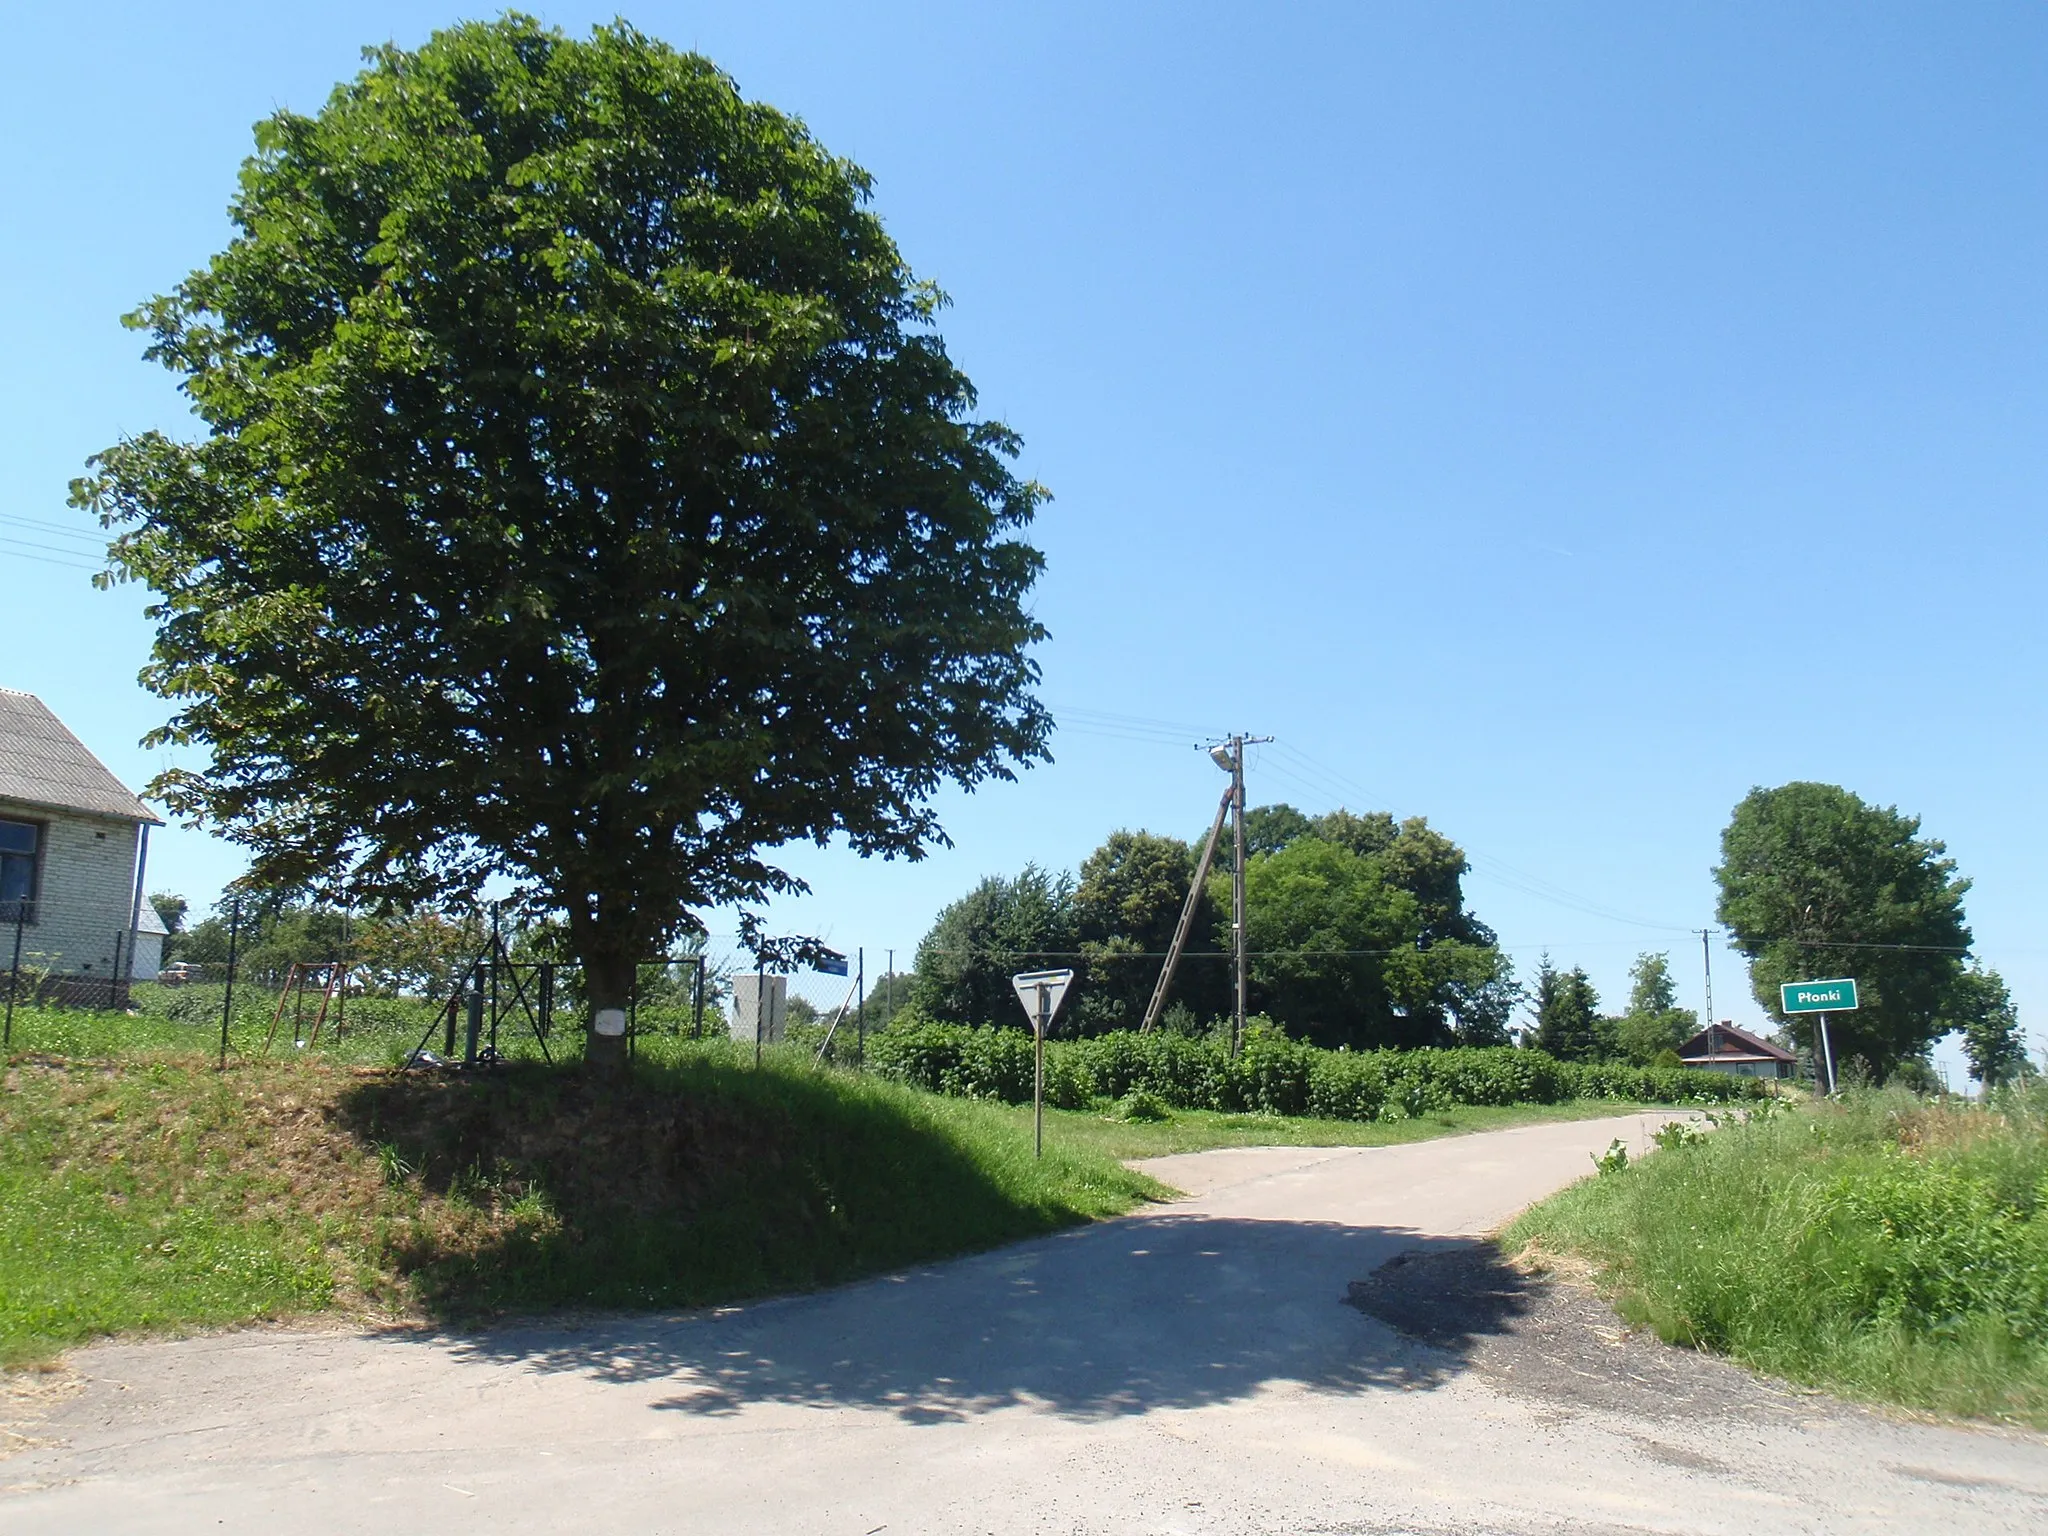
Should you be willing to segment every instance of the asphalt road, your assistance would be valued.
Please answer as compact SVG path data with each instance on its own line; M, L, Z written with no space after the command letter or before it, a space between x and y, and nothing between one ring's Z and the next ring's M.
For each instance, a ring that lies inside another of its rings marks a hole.
M1906 1422L1755 1382L1732 1368L1641 1341L1626 1342L1599 1306L1470 1280L1471 1237L1589 1170L1588 1153L1649 1128L1634 1118L1533 1127L1393 1148L1226 1151L1162 1160L1152 1168L1191 1198L1129 1219L813 1296L681 1316L639 1316L464 1334L270 1331L78 1351L73 1382L13 1408L14 1433L35 1442L0 1464L0 1532L247 1532L281 1533L470 1531L1392 1533L2048 1531L2048 1442L2033 1437ZM1478 1284L1488 1304L1448 1327L1439 1304L1456 1284Z

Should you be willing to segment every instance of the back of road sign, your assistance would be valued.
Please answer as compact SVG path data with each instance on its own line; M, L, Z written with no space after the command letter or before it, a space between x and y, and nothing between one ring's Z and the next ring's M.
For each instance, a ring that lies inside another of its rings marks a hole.
M1041 1023L1039 995L1042 988L1047 995L1044 1018L1047 1022L1057 1013L1062 999L1075 974L1071 969L1019 973L1012 976L1013 987L1034 1029L1039 1028Z
M1853 1011L1858 1008L1857 985L1853 978L1834 979L1789 983L1781 985L1781 1013L1793 1014Z

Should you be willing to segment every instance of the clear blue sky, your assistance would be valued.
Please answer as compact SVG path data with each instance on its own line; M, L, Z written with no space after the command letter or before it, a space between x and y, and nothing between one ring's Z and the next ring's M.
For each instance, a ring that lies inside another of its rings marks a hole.
M2041 771L2048 304L2048 11L2032 5L804 6L633 5L641 29L702 52L876 175L877 205L915 267L952 293L948 341L1057 497L1042 520L1045 697L1066 720L1053 765L947 805L956 848L912 867L805 849L793 861L817 891L777 920L903 959L938 906L987 872L1073 864L1117 825L1197 833L1220 785L1193 736L1241 726L1281 738L1253 761L1253 798L1425 814L1474 855L1470 897L1528 971L1544 947L1616 998L1637 950L1669 947L1693 1005L1720 827L1751 785L1819 778L1922 815L1976 883L1968 906L1983 957L2006 972L2041 1043L2048 992ZM1 684L38 692L131 783L160 766L134 743L164 710L132 683L149 638L134 588L103 596L47 549L82 547L19 519L81 527L62 497L86 455L126 431L183 424L180 401L115 317L215 251L251 122L279 106L313 110L367 42L413 43L462 12L425 4L69 5L17 14L0 89L0 281L9 365L0 377ZM152 883L207 900L240 865L231 849L175 828L158 838ZM1717 1013L1755 1021L1738 958L1717 950ZM577 31L611 5L532 7Z

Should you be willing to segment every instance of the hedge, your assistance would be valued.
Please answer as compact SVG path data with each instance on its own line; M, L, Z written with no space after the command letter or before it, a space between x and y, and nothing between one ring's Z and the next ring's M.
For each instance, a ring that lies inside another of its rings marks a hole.
M1057 1108L1080 1108L1142 1090L1175 1107L1365 1121L1414 1117L1459 1105L1545 1104L1586 1098L1655 1103L1723 1102L1764 1092L1758 1081L1693 1069L1639 1068L1619 1063L1571 1063L1539 1051L1504 1047L1333 1052L1287 1039L1271 1029L1253 1028L1235 1059L1224 1042L1164 1033L1117 1032L1089 1038L1047 1042L1046 1102ZM1033 1042L1024 1030L902 1022L868 1039L868 1066L899 1082L954 1096L1022 1103L1032 1098Z

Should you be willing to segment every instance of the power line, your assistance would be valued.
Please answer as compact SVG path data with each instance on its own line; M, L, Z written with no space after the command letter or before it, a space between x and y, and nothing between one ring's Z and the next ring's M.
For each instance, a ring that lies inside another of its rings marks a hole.
M46 546L26 545L25 548L8 548L7 552L11 558L29 560L75 570L93 572L99 567L77 561L53 558L49 555L27 553L26 549L42 548ZM0 536L0 545L13 545L16 541ZM75 553L70 550L63 553Z
M74 539L103 547L108 541L104 534L89 533L69 525L14 514L0 513L0 522Z

